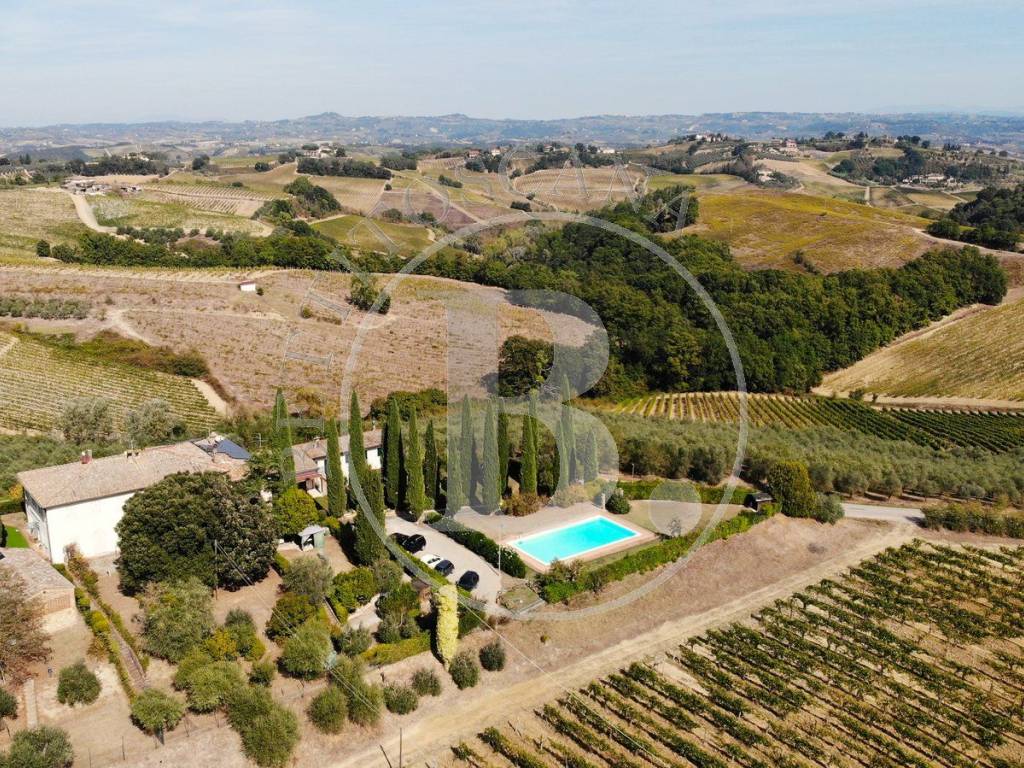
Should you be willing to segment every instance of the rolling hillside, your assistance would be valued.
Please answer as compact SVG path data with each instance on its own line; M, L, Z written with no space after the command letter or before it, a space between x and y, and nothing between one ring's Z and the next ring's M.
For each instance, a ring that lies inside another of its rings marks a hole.
M992 308L985 308L945 323L940 323L924 333L912 334L846 368L825 377L819 391L840 393L858 389L871 393L904 397L931 397L1024 400L1024 339L1020 332L1024 318L1024 300L1017 300Z

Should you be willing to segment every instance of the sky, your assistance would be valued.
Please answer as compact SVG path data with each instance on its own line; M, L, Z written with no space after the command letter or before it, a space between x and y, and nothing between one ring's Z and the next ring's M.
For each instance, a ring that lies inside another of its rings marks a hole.
M732 111L926 111L936 109L1024 113L1024 7L1021 0L931 1L720 0L702 3L673 0L475 0L359 0L219 0L0 0L5 31L0 49L0 126L29 126L59 123L279 119L332 111L347 115L435 115L459 112L477 117L538 119L603 114L691 114Z

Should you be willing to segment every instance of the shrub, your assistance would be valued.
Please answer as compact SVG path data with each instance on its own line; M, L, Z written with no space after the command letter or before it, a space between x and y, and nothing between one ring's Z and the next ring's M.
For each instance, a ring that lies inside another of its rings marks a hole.
M467 651L462 651L455 655L449 667L449 672L457 687L461 690L475 686L479 680L479 667L472 654Z
M131 706L131 717L134 723L145 732L153 735L174 729L184 715L185 707L181 701L167 693L158 689L151 688L143 691L136 697Z
M337 642L339 652L347 656L353 657L358 656L366 652L370 647L372 643L372 636L370 630L363 627L347 629Z
M95 674L86 667L84 661L80 661L73 665L62 669L59 674L57 697L60 703L72 706L81 703L90 704L96 701L101 690L101 685Z
M348 716L348 706L347 699L343 691L336 685L332 684L313 698L307 710L307 715L315 727L323 733L334 734L340 733Z
M14 735L5 761L0 753L0 764L14 768L70 768L74 761L74 752L67 734L61 729L48 726L42 726L35 729L20 731Z
M276 497L273 504L273 516L277 529L278 535L284 537L295 536L307 526L319 522L320 514L312 497L302 489L292 485Z
M11 693L4 689L0 688L0 726L2 726L4 719L12 719L16 717L18 712L17 699Z
M393 683L384 687L383 694L385 705L390 712L401 715L408 714L414 711L418 705L418 696L415 690L410 686Z
M299 627L315 614L316 610L304 596L284 592L278 599L266 628L266 633L272 640L279 641L289 636Z
M334 577L333 590L336 601L348 612L352 612L360 606L368 603L378 591L377 582L372 569L365 567L358 567L348 572L339 574Z
M289 592L305 596L314 605L318 605L323 602L332 587L333 572L330 565L325 558L316 555L302 557L293 561L288 571L283 577L284 588Z
M226 617L224 628L234 640L239 653L250 661L257 662L266 652L266 647L258 637L252 616L247 611L240 609L233 609Z
M503 504L505 513L514 517L520 517L529 515L535 513L541 507L541 499L537 494L529 493L520 493L505 500Z
M496 639L482 647L479 652L480 665L487 671L500 671L504 669L506 662L506 652L500 640Z
M183 581L167 584L153 584L148 587L141 600L145 615L143 625L146 650L156 656L175 662L181 660L191 648L203 642L214 628L211 593L209 589L194 576Z
M349 720L359 725L367 726L374 725L379 721L383 704L383 695L379 686L367 684L363 677L364 666L361 660L342 658L332 671L332 677L346 694Z
M276 668L272 661L268 660L255 663L253 665L248 678L250 684L265 687L270 686L276 674Z
M227 710L229 723L240 735L244 753L259 766L266 768L281 768L287 764L299 739L298 723L294 714L275 702L266 688L249 686L237 689L229 696Z
M206 639L204 647L213 659L230 661L237 658L239 654L238 646L236 640L224 627L215 630L211 636Z
M419 669L413 674L411 683L414 691L421 696L439 696L442 691L440 678L433 670L423 669Z
M291 676L303 679L313 679L324 674L331 649L331 641L329 629L318 615L308 620L285 641L280 659L281 668Z
M216 661L194 671L188 678L186 688L189 708L198 713L211 712L224 707L231 693L244 685L241 669L235 662Z
M456 655L459 634L458 619L458 598L455 585L445 584L435 592L435 649L439 658L444 664L449 665Z
M608 511L614 514L627 514L630 510L630 502L622 491L615 491L607 500L605 507Z

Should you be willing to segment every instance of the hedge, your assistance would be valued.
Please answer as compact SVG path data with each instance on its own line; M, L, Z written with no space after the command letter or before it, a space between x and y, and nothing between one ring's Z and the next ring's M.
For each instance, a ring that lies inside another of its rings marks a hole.
M422 632L409 638L393 643L383 643L375 645L362 655L363 659L371 666L382 666L392 664L402 660L431 650L431 632Z
M934 529L943 528L948 530L962 532L966 531L1013 538L1024 538L1024 514L1017 510L996 510L988 509L977 503L953 503L940 506L924 508L925 527Z
M493 566L498 567L500 554L500 566L502 571L511 576L518 578L524 578L527 574L526 565L515 551L506 547L500 547L497 543L481 532L469 528L447 517L435 528L481 557Z
M547 603L563 602L584 591L598 589L606 584L624 579L632 574L645 573L661 566L674 562L691 551L703 531L695 530L681 537L671 538L629 553L617 560L583 571L579 577L572 581L552 581L542 585L541 594ZM708 533L705 543L725 538L744 532L771 515L742 512L735 517L720 523Z

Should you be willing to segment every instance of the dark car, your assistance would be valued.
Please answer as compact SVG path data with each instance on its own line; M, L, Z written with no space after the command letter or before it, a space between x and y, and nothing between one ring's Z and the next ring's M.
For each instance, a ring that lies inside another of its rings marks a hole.
M426 540L422 535L418 534L407 535L399 533L394 533L392 538L397 544L408 552L413 553L421 551L426 545Z
M471 592L478 586L480 578L478 574L474 571L467 571L462 574L457 583L457 586L469 592Z
M449 575L454 571L454 564L446 559L441 561L434 566L434 570L447 577Z

